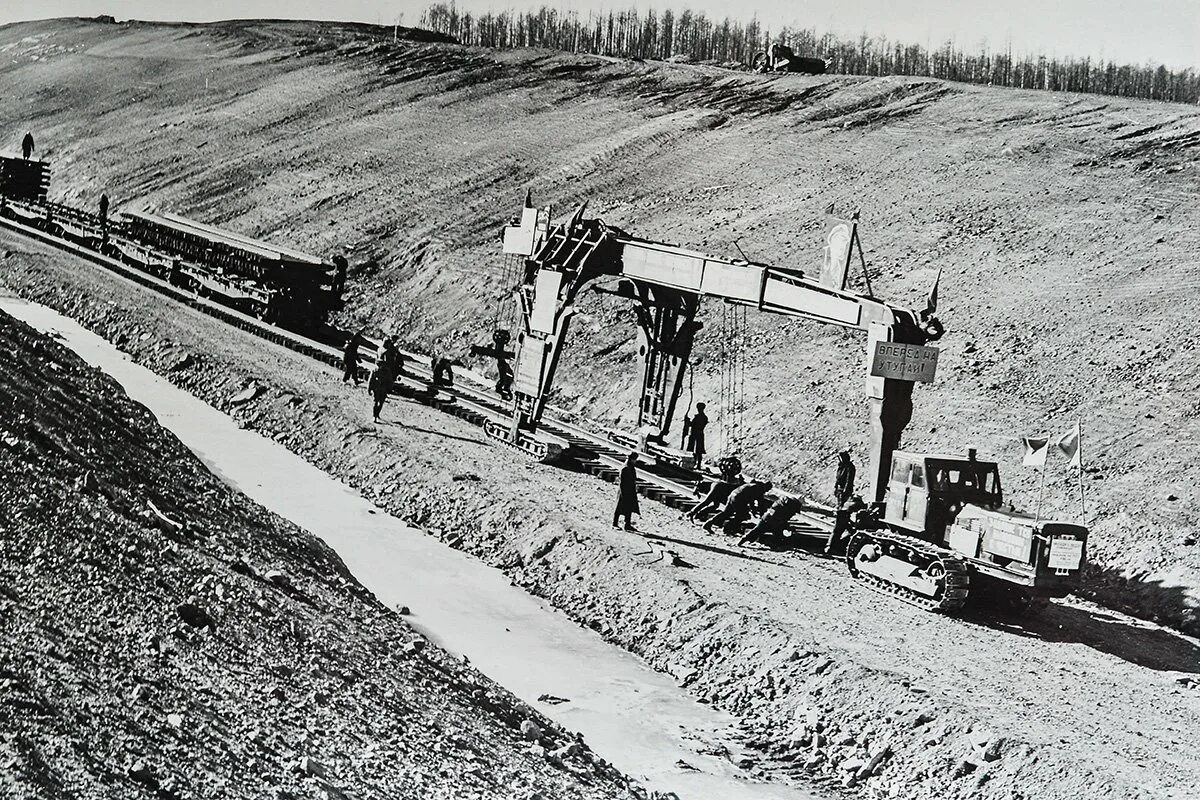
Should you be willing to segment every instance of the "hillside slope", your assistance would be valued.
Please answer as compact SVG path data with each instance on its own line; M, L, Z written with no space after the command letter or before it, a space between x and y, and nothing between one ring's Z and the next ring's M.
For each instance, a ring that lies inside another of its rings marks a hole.
M112 381L41 335L0 314L0 632L0 796L15 798L110 797L206 798L321 797L394 798L630 798L622 777L575 743L574 737L459 660L427 642L359 585L329 548L230 490ZM525 736L528 720L542 733Z
M1005 487L1018 506L1036 504L1036 476L1018 466L1020 435L1064 431L1080 416L1085 422L1086 512L1094 524L1092 587L1107 600L1196 632L1200 557L1196 547L1200 366L1193 317L1200 302L1200 229L1194 194L1200 111L1186 107L1083 96L1001 90L909 78L763 77L690 66L624 62L540 51L491 52L450 46L376 40L363 28L298 22L175 26L57 21L0 29L0 72L11 89L0 101L12 144L29 128L55 167L55 197L91 205L103 189L121 207L159 206L320 252L348 248L354 266L347 316L399 332L411 345L458 348L487 339L502 291L496 233L528 189L563 213L587 198L591 212L636 234L733 256L735 239L752 259L818 269L823 208L860 209L872 285L881 296L918 305L939 269L946 335L937 385L919 390L908 446L953 451L973 446L1004 461ZM831 479L830 453L847 442L861 455L866 434L861 388L862 342L853 335L800 322L750 315L744 452L756 470L788 473L796 485L825 495ZM634 407L633 318L618 300L590 297L583 302L561 373L559 402L607 424L630 426ZM721 314L713 305L697 349L694 394L720 416L717 359ZM1061 463L1047 480L1046 505L1055 514L1078 515L1080 490Z

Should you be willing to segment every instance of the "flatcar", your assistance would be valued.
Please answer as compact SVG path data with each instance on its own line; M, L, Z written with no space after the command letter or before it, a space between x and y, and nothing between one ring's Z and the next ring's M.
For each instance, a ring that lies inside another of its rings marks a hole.
M122 241L168 253L182 260L175 279L201 294L222 296L264 319L295 327L318 326L339 303L342 276L340 268L311 254L259 240L169 213L126 212L121 215L120 234L115 246L122 247Z

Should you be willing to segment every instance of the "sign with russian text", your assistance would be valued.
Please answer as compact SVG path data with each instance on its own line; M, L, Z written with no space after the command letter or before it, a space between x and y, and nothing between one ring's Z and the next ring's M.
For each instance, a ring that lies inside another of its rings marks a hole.
M870 375L877 377L927 383L931 383L934 379L939 353L938 349L926 346L882 341L877 341Z

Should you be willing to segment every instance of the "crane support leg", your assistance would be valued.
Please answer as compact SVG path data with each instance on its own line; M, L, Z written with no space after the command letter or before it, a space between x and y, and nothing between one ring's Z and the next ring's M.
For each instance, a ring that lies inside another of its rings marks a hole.
M868 398L870 431L868 484L867 495L870 501L879 502L883 500L888 484L893 453L899 449L903 432L911 420L913 409L912 399L914 383L910 381L874 377L870 375L871 363L877 342L894 340L895 329L885 324L872 322L869 327L867 344L866 363L868 375L866 381Z
M641 398L639 406L638 427L652 426L660 443L667 436L681 391L696 331L703 325L694 319L699 306L699 298L695 293L674 291L663 287L643 287L637 298L638 304L635 309L638 325L638 352L642 375Z

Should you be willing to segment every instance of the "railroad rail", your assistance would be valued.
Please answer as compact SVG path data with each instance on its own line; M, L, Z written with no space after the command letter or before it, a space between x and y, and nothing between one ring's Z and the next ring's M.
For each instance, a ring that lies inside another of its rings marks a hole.
M11 219L0 217L0 228L76 256L146 290L157 292L198 312L338 369L343 356L339 348L331 343L272 325L255 317L210 300L108 256ZM453 386L434 386L432 371L422 360L429 357L407 350L405 371L392 390L395 394L454 415L476 426L508 425L512 410L488 389L484 379L466 371ZM628 454L636 448L620 442L621 436L612 431L596 432L549 414L542 422L542 432L562 444L562 466L584 472L614 483ZM639 465L637 487L641 495L676 509L689 509L697 503L695 473L681 468L668 457ZM788 536L827 541L832 529L832 510L809 503L809 509L794 516L788 527ZM368 338L366 343L378 350L381 344ZM331 338L345 336L346 332L333 330ZM365 361L374 361L371 353L363 353ZM463 378L477 386L465 386Z

